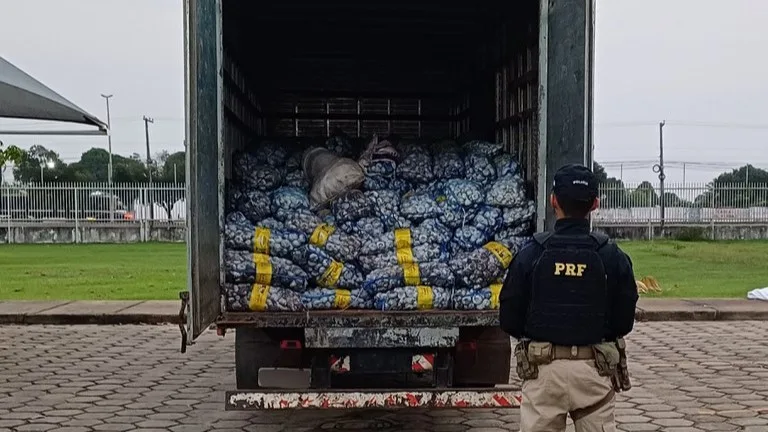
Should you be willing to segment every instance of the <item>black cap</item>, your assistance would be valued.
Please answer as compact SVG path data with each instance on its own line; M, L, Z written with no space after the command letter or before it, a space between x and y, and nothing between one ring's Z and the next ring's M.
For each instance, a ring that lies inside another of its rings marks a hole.
M597 178L591 170L583 165L573 164L563 166L555 173L554 178L553 193L558 197L582 201L591 201L598 197L599 193Z

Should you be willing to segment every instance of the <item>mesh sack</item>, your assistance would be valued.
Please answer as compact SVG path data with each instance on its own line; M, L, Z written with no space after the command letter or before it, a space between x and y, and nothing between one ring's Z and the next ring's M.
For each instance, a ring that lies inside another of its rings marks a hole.
M318 216L311 212L302 211L289 214L285 218L284 224L286 228L302 232L307 236L311 236L319 225L323 224L323 220Z
M464 176L464 162L457 152L445 151L443 152L437 152L434 157L434 166L433 170L435 178L445 179L460 178Z
M242 250L289 259L295 259L296 250L307 243L307 237L303 232L292 230L274 230L260 226L256 226L248 221L243 221L231 222L225 223L224 238L225 247L235 250Z
M309 275L318 286L328 288L359 289L363 281L362 275L356 267L349 263L342 263L333 259L328 253L321 248L313 245L306 246L306 269Z
M507 153L503 153L493 158L493 162L498 178L509 176L513 176L520 175L520 167L517 161L511 154Z
M301 301L305 309L310 310L333 310L356 309L373 309L373 297L371 293L361 289L351 290L346 290L322 288L318 288L307 291L301 295Z
M409 182L403 179L395 178L390 182L389 189L395 190L401 196L402 196L409 192L412 188Z
M277 168L280 167L284 167L287 159L288 159L288 152L285 145L277 143L273 141L262 141L255 153L255 158L257 163L266 165Z
M259 221L256 225L273 230L281 230L286 229L286 226L281 222L276 219L269 217L271 218L266 218Z
M501 229L504 222L502 210L498 208L489 206L483 206L478 209L476 214L472 220L471 224L479 230L484 233L491 235Z
M418 222L428 218L433 218L438 217L441 213L438 201L430 195L425 193L414 193L403 197L401 201L400 212L402 216L414 222Z
M453 234L453 231L436 219L427 219L422 222L419 226L417 231L417 235L421 235L421 231L425 231L430 233L434 233L435 237L438 240L434 243L444 244L449 242Z
M428 286L405 286L395 288L386 292L377 293L374 297L374 306L376 310L389 311L429 310L438 309L446 309L450 308L451 302L451 291L443 288Z
M393 178L395 175L397 167L397 163L393 160L389 159L382 159L369 162L365 169L366 175L372 175L381 176L387 178Z
M437 221L414 228L404 228L391 232L387 232L375 239L364 239L360 252L361 255L377 255L386 252L393 252L400 249L418 246L427 244L434 245L446 244L450 239L450 231Z
M520 206L503 208L502 210L503 216L503 225L506 227L514 227L533 220L536 213L536 207L534 201L530 200Z
M497 242L502 244L514 254L516 254L526 245L532 240L531 236L522 235L522 236L517 235L513 235L505 236L507 234L504 229L502 232L496 234L495 239Z
M228 213L225 217L225 225L230 224L246 224L251 222L240 212L238 211L233 211Z
M367 191L375 191L389 189L392 182L392 180L386 177L378 175L366 175L363 185L363 188Z
M485 202L490 205L500 207L519 207L527 203L525 185L521 177L517 176L509 176L498 179L492 183L486 195Z
M305 191L295 187L282 187L271 193L271 207L274 214L282 212L285 218L289 215L285 212L289 213L298 210L309 210L309 200Z
M471 225L466 225L455 230L451 245L452 252L455 254L461 252L465 252L472 251L482 246L490 240L492 236L492 232L484 232Z
M446 263L436 262L431 262L427 263L411 263L383 268L377 269L370 272L363 283L363 288L371 292L385 292L398 287L414 285L447 286L453 286L454 282L454 277L450 269Z
M256 162L256 157L250 153L243 153L236 158L234 166L235 176L247 190L272 191L281 185L285 173L280 169L267 165L263 165Z
M259 311L278 312L295 312L304 310L299 294L288 289L284 288L258 284L238 284L224 283L224 294L226 298L226 307L228 311L235 312Z
M240 194L240 198L237 202L235 208L253 222L259 221L270 215L270 199L267 193L257 190L251 190L247 192Z
M346 222L341 225L343 231L350 235L356 236L363 241L367 241L378 238L385 233L385 225L380 219L373 217L366 217L368 218L363 218L355 222Z
M466 178L482 184L487 184L496 179L496 170L489 158L481 154L470 154L465 157L465 164Z
M456 310L494 310L499 309L499 294L501 290L502 284L498 283L486 288L474 289L458 288L453 291L452 300L452 308Z
M362 191L356 190L352 190L342 195L333 202L331 208L337 223L341 224L350 221L356 221L360 219L372 216L374 213L374 204Z
M492 158L503 152L503 146L500 144L492 143L484 141L477 140L473 140L466 143L463 147L466 152L471 154L475 154L482 155L487 157Z
M400 216L399 207L400 209L400 195L394 190L365 191L365 194L374 206L374 213L384 224L386 229L393 229L398 223L398 219Z
M400 163L397 167L396 173L398 178L401 178L411 183L418 184L422 184L430 182L434 176L433 174L432 159L426 150L409 153Z
M457 254L454 258L450 260L449 264L454 273L457 286L468 288L480 288L488 286L502 276L504 272L509 266L512 260L513 252L502 244L497 242L490 242L474 251Z
M446 200L439 202L439 206L441 213L438 219L442 224L453 229L460 227L472 220L477 210L474 208L466 208L454 202Z
M298 292L306 290L308 277L307 273L299 267L288 260L245 251L237 251L225 249L224 258L226 281L230 283L253 283L288 288Z
M464 207L473 207L481 203L484 198L484 194L479 184L472 181L461 179L450 179L440 185L443 194L447 200L458 204Z
M391 250L377 255L358 255L357 260L364 274L368 274L374 270L409 263L442 262L447 262L449 258L448 250L445 246L432 244L424 244L408 249L402 249L398 251Z
M309 191L309 184L302 170L294 170L293 171L289 171L286 175L284 184L287 186L300 188L305 191Z

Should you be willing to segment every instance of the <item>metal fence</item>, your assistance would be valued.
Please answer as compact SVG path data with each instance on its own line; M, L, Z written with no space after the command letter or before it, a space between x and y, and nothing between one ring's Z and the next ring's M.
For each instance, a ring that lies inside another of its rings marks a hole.
M56 222L103 222L127 224L149 221L184 223L186 216L185 186L177 184L111 184L103 183L52 183L48 184L17 184L0 186L0 220L12 224L40 224Z
M741 224L768 223L768 184L745 183L713 184L667 184L662 197L659 185L646 182L627 186L620 183L601 185L601 207L594 215L595 224L604 225L624 226L657 224L661 222L663 209L665 223L683 225L710 224Z

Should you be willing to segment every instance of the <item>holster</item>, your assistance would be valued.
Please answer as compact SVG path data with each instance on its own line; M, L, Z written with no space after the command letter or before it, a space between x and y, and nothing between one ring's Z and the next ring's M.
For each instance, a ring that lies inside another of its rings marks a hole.
M529 361L528 354L528 348L531 342L526 340L521 340L515 347L514 353L516 360L516 371L519 378L524 381L527 380L532 380L538 378L538 366Z
M620 362L620 356L617 348L614 342L601 342L603 343L596 344L591 347L595 358L595 365L600 376L608 377L616 375L618 366Z
M630 390L632 386L631 385L630 377L627 364L626 343L623 338L619 338L615 341L615 345L619 353L619 363L617 367L617 374L618 387L617 392Z

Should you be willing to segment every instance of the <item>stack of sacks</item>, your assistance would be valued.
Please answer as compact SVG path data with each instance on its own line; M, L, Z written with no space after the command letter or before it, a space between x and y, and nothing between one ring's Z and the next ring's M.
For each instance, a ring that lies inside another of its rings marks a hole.
M492 309L498 306L498 287L514 254L529 241L536 205L527 198L519 163L499 145L475 140L460 146L450 140L429 145L375 139L360 154L343 134L336 134L302 161L302 153L268 141L255 151L239 153L234 161L235 183L227 185L227 215L224 235L227 283L224 288L229 310L378 309L383 310L462 309ZM310 198L315 193L329 200ZM357 170L365 176L355 181ZM355 174L341 178L341 171Z

